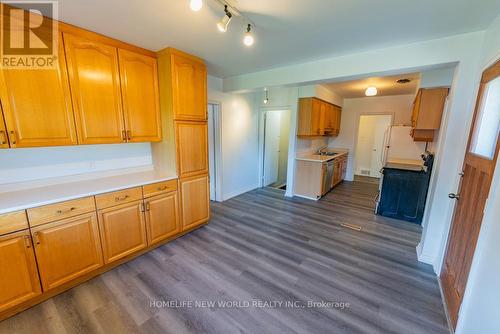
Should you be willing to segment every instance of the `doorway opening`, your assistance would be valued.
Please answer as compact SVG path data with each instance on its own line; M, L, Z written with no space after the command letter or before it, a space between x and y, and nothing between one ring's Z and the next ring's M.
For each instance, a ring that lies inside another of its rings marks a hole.
M221 191L220 193L221 185L221 142L220 109L220 104L215 102L210 102L208 105L208 152L209 168L210 190L210 201L222 201Z
M354 172L355 176L355 180L378 184L381 177L381 170L384 165L388 135L392 121L392 115L386 114L380 114L376 115L360 115L357 143L355 151L355 167Z
M262 185L285 190L287 185L288 152L290 132L290 126L291 114L290 110L272 110L264 112L264 133L263 176L263 181Z

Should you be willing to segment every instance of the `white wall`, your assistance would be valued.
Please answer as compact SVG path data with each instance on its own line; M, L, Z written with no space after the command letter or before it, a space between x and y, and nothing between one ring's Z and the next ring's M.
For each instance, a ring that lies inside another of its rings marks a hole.
M97 145L88 145L62 147L28 148L1 150L0 155L0 185L35 180L40 180L49 178L119 169L132 168L142 166L152 166L151 144L147 143L133 143L131 144Z
M221 105L221 175L222 182L219 191L223 201L256 188L259 186L259 148L258 144L259 124L259 115L255 105L255 94L234 94L222 92L222 79L210 76L208 78L208 101L219 102Z
M411 119L412 107L414 95L396 95L394 96L368 97L344 99L341 119L341 123L339 136L329 140L329 147L334 148L339 148L348 149L350 153L348 161L346 180L353 180L354 174L354 168L355 150L359 125L359 118L361 114L374 114L389 113L394 115L394 125L407 125L411 124Z
M280 150L279 157L278 180L282 183L286 183L287 176L288 162L289 147L290 133L290 126L291 114L290 110L285 110L280 113L281 120L280 121L281 126L280 131L280 139L279 148Z
M500 290L499 286L500 278L500 203L500 162L497 162L488 202L485 212L479 237L460 313L456 334L483 333L500 333ZM496 60L500 58L500 15L487 31L482 54L482 69L486 68Z

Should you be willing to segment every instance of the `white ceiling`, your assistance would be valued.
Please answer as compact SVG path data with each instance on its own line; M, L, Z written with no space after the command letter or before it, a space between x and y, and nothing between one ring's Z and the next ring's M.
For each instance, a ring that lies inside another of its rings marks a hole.
M204 6L200 12L191 11L187 0L59 0L59 20L86 28L155 51L168 46L172 46L202 57L207 61L209 73L221 77L227 77L310 60L429 39L485 29L500 12L500 0L348 0L246 0L232 1L257 25L255 46L248 48L243 45L242 36L247 23L240 17L235 17L231 23L228 32L224 34L217 31L215 24L223 14L222 8L213 0L204 0Z
M375 86L378 91L377 96L400 95L409 94L413 94L418 90L420 79L420 73L411 73L409 74L404 74L393 76L377 77L373 77L356 80L322 84L325 87L331 91L345 98L352 98L365 97L365 90L370 86ZM409 83L403 84L398 84L396 81L404 78L412 79Z

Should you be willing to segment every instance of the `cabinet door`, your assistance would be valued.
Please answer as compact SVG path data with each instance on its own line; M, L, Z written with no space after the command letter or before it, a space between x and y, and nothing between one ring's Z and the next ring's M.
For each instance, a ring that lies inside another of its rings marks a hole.
M210 216L209 209L209 184L208 175L204 175L181 180L180 181L181 207L182 227L183 231L194 227L208 221Z
M333 110L334 116L334 126L333 124L334 131L334 135L338 135L340 130L341 120L341 113L342 109L340 107L334 106L334 112Z
M68 66L71 90L73 100L79 143L86 144L120 143L124 141L124 124L120 86L117 48L89 40L64 33L65 48Z
M207 87L206 82L207 78L206 67L202 62L177 54L172 54L172 83L173 97L174 119L181 120L207 120Z
M314 135L321 136L324 134L324 131L322 122L324 118L323 116L324 114L324 106L322 109L322 102L318 100L314 99L313 99L312 103L311 122L311 127L312 131L311 135L316 136Z
M34 147L68 145L77 145L77 138L75 128L73 109L71 100L62 39L59 40L59 47L58 62L56 67L52 69L5 69L0 71L0 87L3 113L10 140L11 147ZM0 133L0 141L3 137Z
M152 197L146 200L145 204L146 206L146 220L148 243L150 245L166 239L180 232L180 224L178 212L178 204L177 193L175 192L169 194Z
M1 103L0 106L0 148L9 148L9 143L7 134L4 121L3 114L1 108Z
M42 283L44 291L49 290L89 273L103 265L102 254L97 221L95 213L90 213L60 221L39 226L31 229Z
M184 177L208 173L208 129L207 122L199 122L177 121L175 123L175 131L177 147L177 151L178 173L179 177Z
M134 202L105 209L99 211L99 222L101 237L103 245L104 259L107 264L127 256L140 250L147 246L146 233L143 211L143 201Z
M31 237L28 230L16 233L7 235L0 237L0 312L15 306L32 298L41 294L41 289L31 241Z
M125 125L127 132L127 142L152 142L161 140L161 127L158 84L157 62L155 58L120 49L118 50L120 69L120 75Z

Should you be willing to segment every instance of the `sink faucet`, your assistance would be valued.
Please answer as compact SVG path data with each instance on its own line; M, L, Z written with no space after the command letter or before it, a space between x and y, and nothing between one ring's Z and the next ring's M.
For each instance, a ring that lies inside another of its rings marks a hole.
M324 150L328 148L328 145L326 145L321 147L317 150L316 154L317 153L319 155L321 155Z

